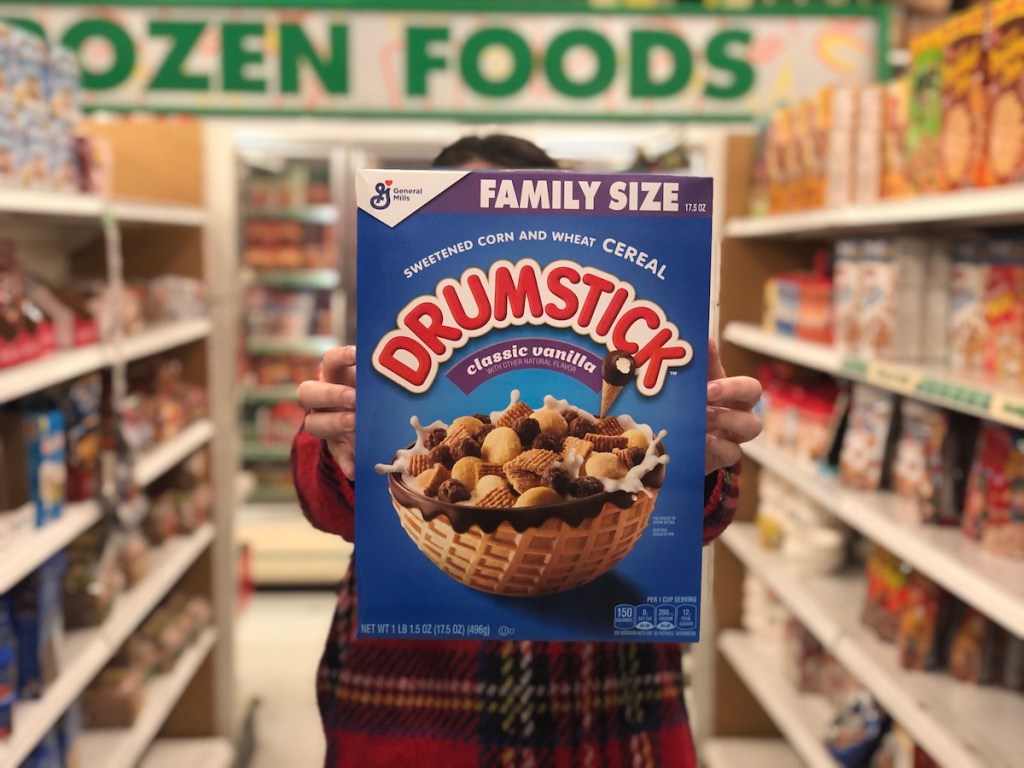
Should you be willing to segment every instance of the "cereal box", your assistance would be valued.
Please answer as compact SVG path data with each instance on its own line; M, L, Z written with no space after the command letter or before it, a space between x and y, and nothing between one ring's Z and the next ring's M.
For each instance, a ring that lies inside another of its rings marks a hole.
M16 114L31 120L45 120L48 116L48 107L46 95L47 82L48 52L47 43L39 36L20 28L13 28L12 37L14 57L12 91L14 98Z
M862 287L861 272L860 242L851 240L836 242L833 269L833 305L834 341L840 351L849 354L856 352L860 345L860 328L859 317Z
M900 77L884 86L883 122L882 139L882 182L881 193L883 198L904 198L914 193L909 177L909 155L908 150L910 82L908 77Z
M49 112L52 120L63 125L67 129L73 126L78 120L80 116L79 92L80 86L80 75L77 58L74 52L64 47L56 46L50 48L48 78L48 88Z
M984 298L984 309L986 328L982 358L982 367L984 371L1000 377L1019 378L1024 372L1024 243L1011 240L996 240L989 243L989 263Z
M865 490L878 490L882 483L887 455L890 451L890 433L894 416L895 396L864 384L854 384L847 427L843 439L839 463L840 482L850 487Z
M872 203L878 200L882 192L885 87L881 85L872 85L860 88L858 98L854 156L855 160L853 200L858 203Z
M696 641L700 591L711 235L711 180L673 176L477 171L367 171L358 177L358 373L356 563L360 588L358 634L375 637L641 641Z
M942 179L946 188L958 188L983 185L985 179L984 169L987 108L983 43L986 10L984 5L978 5L953 17L947 25L947 40L941 72L942 112L941 145Z
M853 202L855 153L858 89L847 87L835 87L820 92L816 99L819 124L819 150L825 170L825 181L824 204L830 206L841 206Z
M909 41L912 58L910 72L909 115L909 126L907 144L909 177L916 193L936 192L943 189L941 132L943 123L942 74L946 36L946 27L941 27Z
M893 241L881 240L869 240L862 243L861 278L861 299L858 313L860 353L869 358L904 360L915 360L920 358L923 340L923 323L925 291L923 269L925 262L921 241L906 238Z
M948 340L949 363L953 369L973 371L981 370L987 334L985 302L990 266L982 253L980 244L972 241L956 242L953 247L952 282L950 290Z
M1024 180L1024 0L1003 0L992 5L991 14L992 45L987 57L987 73L991 103L989 119L987 171L992 183L999 184Z

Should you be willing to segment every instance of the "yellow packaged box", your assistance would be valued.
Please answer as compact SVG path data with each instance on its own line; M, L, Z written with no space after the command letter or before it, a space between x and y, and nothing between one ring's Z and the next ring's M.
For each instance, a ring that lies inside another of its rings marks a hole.
M1024 180L1024 0L1004 0L991 7L992 46L987 59L987 74L991 100L986 167L991 183L1000 184Z
M941 173L943 188L952 189L985 185L987 176L984 170L988 113L985 78L984 48L985 6L979 5L951 18L945 28L946 42L942 66Z
M910 45L912 60L910 69L909 120L907 143L908 174L914 189L917 193L927 193L939 191L945 187L942 171L942 74L947 27L943 26L911 40Z

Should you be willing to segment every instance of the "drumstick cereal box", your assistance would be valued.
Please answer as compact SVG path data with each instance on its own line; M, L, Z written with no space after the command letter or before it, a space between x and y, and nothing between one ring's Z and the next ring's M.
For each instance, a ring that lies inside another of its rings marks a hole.
M360 592L358 630L361 636L448 639L692 642L698 639L703 509L712 199L711 179L652 175L603 175L551 172L367 170L358 177L358 296L356 566Z

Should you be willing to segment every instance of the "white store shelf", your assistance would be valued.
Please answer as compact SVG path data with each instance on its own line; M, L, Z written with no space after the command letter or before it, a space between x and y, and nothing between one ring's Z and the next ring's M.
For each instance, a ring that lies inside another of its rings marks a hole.
M332 290L340 286L340 272L336 269L322 269L305 268L301 269L253 269L244 273L244 283L282 289L307 290Z
M1024 696L998 687L980 687L961 682L941 671L927 673L904 670L899 663L895 646L881 642L859 619L867 588L863 576L852 573L833 575L809 575L793 567L781 554L760 548L754 525L738 523L729 528L721 539L752 572L763 581L844 667L877 698L882 707L915 738L929 754L956 768L1011 768L1019 765L1018 758L1024 750L1024 735L1018 726L1024 722Z
M41 699L16 704L13 714L13 731L10 740L0 743L0 768L17 768L119 649L123 643L161 601L212 541L214 532L212 525L205 525L190 536L172 539L151 554L149 574L142 582L118 597L109 616L100 627L69 632L66 640L63 663L60 674ZM107 765L101 762L94 765Z
M41 528L32 529L14 537L0 546L0 595L4 594L49 558L66 547L71 541L102 518L102 508L94 501L67 504L61 517Z
M125 200L114 200L110 207L115 218L119 223L197 227L203 226L207 220L207 212L203 207L182 204Z
M152 328L121 340L119 352L114 343L106 342L75 349L55 352L42 358L0 370L0 403L7 402L112 365L121 360L130 361L157 354L208 336L213 328L209 319L201 318Z
M967 374L940 367L881 361L870 361L842 354L833 347L774 334L753 324L732 322L728 324L723 335L724 339L746 349L846 379L868 383L879 388L959 412L1024 430L1024 386L980 374Z
M40 217L56 219L94 219L98 221L104 205L98 196L78 193L67 193L8 188L0 188L0 214Z
M140 768L229 768L233 768L235 757L235 749L227 738L165 738L156 740L141 762Z
M212 439L214 430L212 422L206 418L191 425L173 438L142 453L136 461L133 471L134 482L140 487L145 487L159 478L168 471L189 457Z
M121 351L125 360L132 361L161 353L208 337L212 332L212 321L207 318L195 318L152 327L141 333L126 337L121 342Z
M140 761L212 649L216 639L216 630L208 628L184 651L171 671L157 677L146 685L144 705L132 727L121 729L101 729L84 731L79 742L83 766L101 766L105 768L134 768ZM191 763L179 763L179 765L195 765Z
M958 527L926 525L920 522L913 502L890 492L864 492L844 488L834 477L829 477L787 455L762 437L743 446L746 455L803 491L834 515L865 536L877 542L947 590L1019 636L1024 637L1024 562L994 555L963 535Z
M250 355L288 355L320 357L330 349L338 346L338 341L335 337L327 336L311 336L293 339L262 336L250 336L246 343L247 350Z
M804 763L811 768L837 768L838 764L825 749L824 740L832 715L832 707L823 695L799 693L783 675L781 655L765 646L764 642L741 631L730 630L723 633L719 640L719 646L725 657Z
M1024 184L983 189L973 189L921 196L902 200L887 200L869 204L839 207L760 217L733 218L726 224L726 236L736 238L777 238L840 237L849 235L884 232L913 225L926 224L970 226L1008 225L1024 223Z
M783 738L732 737L711 739L704 745L700 755L705 768L803 768L804 764Z

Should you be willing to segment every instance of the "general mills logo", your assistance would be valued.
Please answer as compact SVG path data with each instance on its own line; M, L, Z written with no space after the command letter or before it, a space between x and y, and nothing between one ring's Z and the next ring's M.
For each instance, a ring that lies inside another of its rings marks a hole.
M375 191L377 194L370 199L370 203L371 207L377 210L383 210L388 208L391 203L391 187L394 180L388 179L383 182L375 184Z

